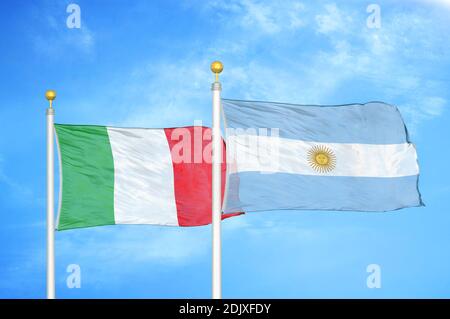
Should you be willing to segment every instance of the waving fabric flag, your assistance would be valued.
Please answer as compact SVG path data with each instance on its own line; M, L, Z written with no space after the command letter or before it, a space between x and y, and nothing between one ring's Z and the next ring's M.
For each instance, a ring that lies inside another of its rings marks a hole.
M60 158L61 177L60 204L57 225L58 230L114 224L147 224L181 226L197 226L211 223L211 129L204 127L193 127L158 129L120 128L98 126L66 125L55 124ZM226 169L225 162L222 166L222 197L224 190ZM224 214L223 218L229 217L237 214Z
M312 106L250 101L221 100L225 117L227 141L228 185L224 211L228 213L242 211L280 210L284 209L374 211L387 211L407 207L423 205L418 188L419 170L415 146L410 143L405 125L396 107L380 102L335 106Z

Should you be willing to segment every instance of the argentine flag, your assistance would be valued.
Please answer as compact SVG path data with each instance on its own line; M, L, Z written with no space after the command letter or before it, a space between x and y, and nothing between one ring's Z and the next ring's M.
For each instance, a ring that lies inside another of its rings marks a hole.
M297 210L384 211L423 205L418 187L419 170L415 146L409 140L407 131L398 109L394 106L379 102L333 106L299 105L266 102L242 101L222 99L222 105L226 130L227 154L227 188L224 204L224 213L290 209Z

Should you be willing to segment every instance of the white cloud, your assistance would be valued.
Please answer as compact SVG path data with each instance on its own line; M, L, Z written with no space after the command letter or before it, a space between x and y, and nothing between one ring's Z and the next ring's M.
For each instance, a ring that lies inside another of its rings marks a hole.
M269 4L267 3L248 0L240 1L246 12L242 18L242 24L251 28L255 27L260 29L265 33L272 34L277 33L285 29L294 29L304 26L301 17L303 6L301 3L294 1L276 1Z
M437 5L442 6L448 8L450 8L450 0L417 0L424 3Z
M72 50L74 49L81 53L90 54L93 52L95 45L95 38L93 33L85 26L80 29L72 29L62 30L53 29L54 31L48 34L42 35L43 34L38 34L33 37L33 44L36 51L42 54L52 56L62 56L66 50ZM63 26L59 26L59 28L64 28Z
M315 19L318 27L316 32L323 33L328 34L328 33L340 31L340 32L344 32L349 28L347 28L351 21L352 20L350 16L346 15L334 4L327 4L324 8L326 12L316 15Z
M194 49L175 62L164 60L140 64L129 76L124 90L128 94L126 107L130 110L129 115L118 124L129 126L171 126L192 124L194 119L205 119L205 110L210 110L209 88L212 77L208 64L216 57L226 57L225 70L222 75L224 96L232 98L273 100L309 104L330 104L360 102L367 101L355 100L348 94L338 102L335 97L342 90L363 81L368 98L398 104L410 124L416 126L421 122L442 114L446 102L445 85L427 74L427 69L422 67L449 62L445 54L450 48L439 25L433 25L433 18L424 15L418 11L383 11L382 29L368 29L365 24L366 12L363 6L359 12L332 3L324 6L307 6L296 1L279 2L239 0L229 2L218 1L201 3L205 16L215 21L219 17L224 22L217 31L214 41L195 44L202 49ZM301 38L296 34L280 31L287 30L297 23L292 17L299 18L304 34ZM315 37L313 41L321 40L319 49L307 45L309 37ZM265 50L263 55L254 48ZM308 16L313 17L313 21L308 21ZM421 105L434 105L425 108Z
M447 104L447 102L444 98L440 97L426 97L423 101L423 106L424 112L428 113L431 116L439 116L443 113L444 109Z
M447 100L441 97L431 96L424 95L426 96L420 96L413 99L402 105L402 112L409 118L410 124L408 127L410 132L416 135L418 128L419 124L424 121L429 120L442 115L445 109L448 104Z
M270 34L275 34L287 30L295 30L305 26L305 21L303 20L304 12L304 6L300 1L286 0L259 1L253 0L234 0L229 2L223 1L213 1L206 4L207 10L219 10L219 15L230 24L237 24L255 33Z
M154 62L138 67L131 72L124 90L128 92L128 103L132 110L126 118L119 122L119 125L141 127L164 127L193 125L194 120L203 118L203 106L208 105L209 100L204 98L208 95L213 76L209 68L210 61L204 60L194 60L188 57L176 62L166 61Z
M62 16L58 13L65 13L65 5L53 3L37 9L34 17L35 21L29 23L40 23L39 33L33 29L30 30L31 40L35 51L41 54L54 57L64 56L69 52L74 51L87 55L92 54L95 48L95 36L93 32L82 18L81 28L77 28L69 29L66 24L66 16Z
M367 91L381 92L388 103L396 103L400 101L399 107L403 112L413 134L417 133L418 125L423 121L442 115L446 106L445 84L438 79L434 80L426 73L427 69L436 65L449 64L449 59L443 55L450 47L440 26L435 24L432 16L425 15L423 11L416 10L397 12L383 13L383 26L379 29L369 29L362 26L363 19L349 16L349 11L345 14L334 5L328 5L327 14L320 14L316 16L318 32L327 35L334 50L320 52L315 59L316 63L310 63L310 70L319 74L325 74L329 81L319 81L325 92L334 92L345 83L354 81L358 79L368 82ZM331 69L335 74L329 74Z

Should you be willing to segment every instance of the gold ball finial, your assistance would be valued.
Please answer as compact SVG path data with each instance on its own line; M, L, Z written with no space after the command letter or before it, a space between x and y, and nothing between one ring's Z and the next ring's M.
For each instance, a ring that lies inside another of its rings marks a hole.
M211 70L214 74L215 72L216 80L217 82L218 80L219 75L223 70L223 66L222 62L218 61L215 61L211 63Z
M50 101L53 101L56 97L56 91L52 90L47 90L45 94L46 99Z
M212 61L211 67L211 71L216 74L221 73L223 70L223 64L219 61L214 61L213 63Z
M52 103L53 101L56 97L56 91L52 90L47 90L45 94L46 99L50 102L49 103L50 108L52 108Z

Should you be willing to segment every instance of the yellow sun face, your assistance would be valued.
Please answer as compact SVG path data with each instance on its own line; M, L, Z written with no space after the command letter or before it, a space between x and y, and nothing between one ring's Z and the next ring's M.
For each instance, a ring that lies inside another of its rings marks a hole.
M311 167L316 171L320 173L327 173L331 171L335 168L336 164L336 157L334 153L330 148L324 146L314 145L308 152L308 161Z

